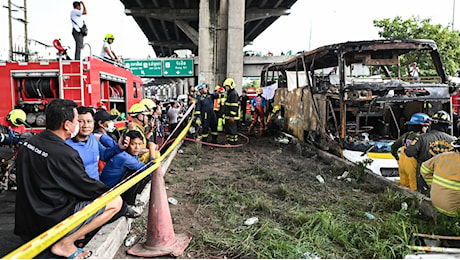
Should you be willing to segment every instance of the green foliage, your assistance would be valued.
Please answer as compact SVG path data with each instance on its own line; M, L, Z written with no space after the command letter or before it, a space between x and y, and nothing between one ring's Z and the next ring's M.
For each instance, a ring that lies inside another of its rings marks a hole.
M449 27L446 27L439 24L432 24L430 19L422 19L419 17L413 16L405 21L399 15L393 19L388 18L373 21L374 26L380 29L379 36L386 39L430 39L435 41L438 47L442 61L446 70L446 74L451 75L455 75L455 73L460 66L458 62L460 59L460 38L458 30L451 31ZM401 61L401 64L408 64L412 61L418 61L421 75L426 75L430 76L433 73L432 68L426 67L429 63L427 62L428 56L423 57L409 57Z

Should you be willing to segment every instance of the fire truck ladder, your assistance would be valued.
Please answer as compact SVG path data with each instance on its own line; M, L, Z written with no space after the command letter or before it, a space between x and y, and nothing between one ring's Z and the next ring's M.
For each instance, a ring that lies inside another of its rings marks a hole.
M60 57L59 62L59 98L64 99L69 99L74 101L80 105L85 105L84 101L86 80L87 76L84 74L83 61L81 60L77 61L63 60ZM78 71L75 71L76 63L78 63ZM79 89L79 94L76 94Z

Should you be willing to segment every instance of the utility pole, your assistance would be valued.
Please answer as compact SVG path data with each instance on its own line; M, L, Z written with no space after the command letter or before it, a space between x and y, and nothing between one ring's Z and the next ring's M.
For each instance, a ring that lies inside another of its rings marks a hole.
M453 8L452 23L452 31L454 31L454 27L455 15L455 4L456 0L453 0Z
M13 44L12 37L13 39L12 32L12 13L11 0L8 0L8 9L9 33L9 55L10 61L13 61Z
M29 56L28 39L28 28L27 11L27 6L26 4L27 0L24 0L23 13L24 11L24 30L25 36L24 34L25 43L24 41L25 46L24 53L25 51L24 55L25 61L28 62L29 60Z

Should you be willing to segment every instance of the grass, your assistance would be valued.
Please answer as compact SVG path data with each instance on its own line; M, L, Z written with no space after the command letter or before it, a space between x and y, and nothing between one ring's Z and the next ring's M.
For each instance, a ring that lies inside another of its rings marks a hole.
M446 233L458 235L459 231L452 223L452 219L442 217L435 226L430 219L424 219L415 208L416 202L390 190L380 193L366 195L364 200L351 197L343 198L347 200L328 204L318 209L299 203L305 200L299 197L303 194L291 190L289 185L281 184L273 191L254 189L240 189L236 183L220 183L215 179L202 183L202 187L194 196L195 202L206 207L214 212L215 223L220 223L210 230L201 230L201 236L194 238L193 250L203 251L216 257L239 258L303 258L308 257L335 258L402 258L410 252L406 245L413 245L420 242L410 234L419 232L424 233ZM246 168L247 178L257 177L259 182L272 182L277 177L269 167L260 164ZM244 220L255 216L261 221L253 226L244 226ZM366 219L364 212L371 212L376 219ZM401 202L406 202L409 206L407 212L401 209Z

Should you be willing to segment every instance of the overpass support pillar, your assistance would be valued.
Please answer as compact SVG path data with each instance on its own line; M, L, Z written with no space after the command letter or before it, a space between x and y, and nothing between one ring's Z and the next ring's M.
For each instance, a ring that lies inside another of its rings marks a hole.
M233 78L236 84L236 88L241 95L242 89L243 65L243 56L244 34L245 8L245 0L232 0L228 2L228 22L227 45L227 60L226 64L227 70L227 77Z
M212 93L214 86L222 84L226 77L232 77L235 81L237 90L241 95L243 71L243 56L244 34L245 10L245 0L222 0L218 1L200 0L199 38L199 61L198 68L199 70L198 83L204 83L208 84L208 88Z

